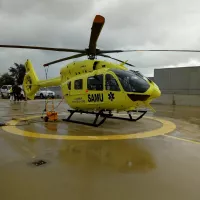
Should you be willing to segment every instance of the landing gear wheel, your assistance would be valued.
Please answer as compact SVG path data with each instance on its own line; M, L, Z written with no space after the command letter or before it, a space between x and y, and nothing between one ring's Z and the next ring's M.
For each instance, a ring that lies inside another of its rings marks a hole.
M46 115L44 118L45 123L46 122L48 122L48 118L49 119Z

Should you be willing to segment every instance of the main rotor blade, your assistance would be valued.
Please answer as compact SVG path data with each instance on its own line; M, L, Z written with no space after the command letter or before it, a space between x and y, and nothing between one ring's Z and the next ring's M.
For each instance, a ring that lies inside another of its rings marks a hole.
M80 53L82 54L78 54L71 56L60 59L47 63L43 65L45 67L53 64L67 60L73 59L74 58L78 58L86 55L86 53Z
M148 51L163 52L200 52L200 50L101 50L97 53L114 53L129 52L144 52Z
M124 63L124 61L111 57L107 55L101 54L98 56L106 57L120 62ZM130 66L135 67L135 66L131 64L126 62L125 64Z
M96 15L94 19L93 24L91 30L90 40L89 45L89 54L95 54L96 50L96 45L97 41L102 29L105 22L105 18L104 17L100 15Z
M0 47L9 48L14 48L29 49L34 49L43 50L52 51L67 52L72 52L83 53L87 51L83 50L74 49L58 48L45 47L37 46L29 46L13 45L0 45Z

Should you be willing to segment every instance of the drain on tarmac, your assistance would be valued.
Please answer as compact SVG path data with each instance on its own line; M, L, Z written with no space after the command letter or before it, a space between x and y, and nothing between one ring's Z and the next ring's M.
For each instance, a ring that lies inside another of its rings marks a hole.
M43 160L37 160L39 161L35 161L31 163L36 166L40 166L46 164L47 162Z

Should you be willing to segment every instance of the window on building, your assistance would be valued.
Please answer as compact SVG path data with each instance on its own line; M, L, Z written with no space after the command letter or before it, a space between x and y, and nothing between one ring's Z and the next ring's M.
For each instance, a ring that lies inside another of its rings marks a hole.
M110 74L106 74L106 83L105 81L106 85L106 90L115 91L120 91L119 85L118 84L115 78Z
M83 80L81 79L77 79L79 80L75 80L74 83L74 89L79 90L81 90L83 87Z
M98 75L89 77L88 76L87 85L88 90L95 90L102 91L103 89L103 75Z

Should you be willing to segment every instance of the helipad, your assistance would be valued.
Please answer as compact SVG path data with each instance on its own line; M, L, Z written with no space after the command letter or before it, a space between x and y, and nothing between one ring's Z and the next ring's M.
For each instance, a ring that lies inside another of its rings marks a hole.
M14 134L22 136L38 138L50 139L69 140L121 140L128 139L143 138L150 137L167 134L175 130L176 126L173 122L166 120L154 117L146 117L143 121L143 126L145 126L145 120L150 120L152 123L151 122L151 127L150 129L155 126L156 127L152 129L154 130L136 132L134 133L130 131L130 128L127 129L127 133L121 134L110 133L106 132L104 135L100 134L93 136L95 135L82 135L81 130L78 135L70 135L68 130L65 135L51 134L39 132L25 130L19 129L16 125L22 121L37 118L39 118L39 116L30 116L32 117L20 118L17 120L12 120L7 123L13 126L7 126L3 127L3 130L8 132ZM131 126L133 130L138 128L133 125L138 122L129 122L129 126L132 123ZM120 130L117 126L117 122L115 121L116 125L113 125L113 129ZM97 129L94 131L99 131L103 128L101 127L96 127L92 130ZM156 126L154 122L159 122L161 126ZM84 126L80 125L83 129L84 129ZM107 128L103 127L104 131ZM70 125L70 122L66 123ZM52 122L48 122L49 124ZM40 123L39 120L38 123ZM56 123L55 121L54 124Z

